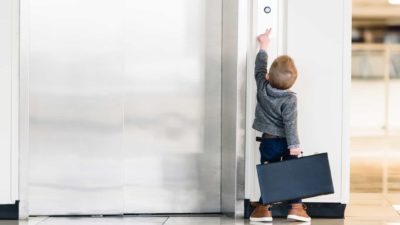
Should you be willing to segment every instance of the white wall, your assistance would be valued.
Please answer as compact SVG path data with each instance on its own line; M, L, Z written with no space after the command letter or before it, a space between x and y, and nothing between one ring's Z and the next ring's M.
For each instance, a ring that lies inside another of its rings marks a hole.
M323 196L306 200L311 202L348 202L349 192L349 135L348 131L349 117L350 78L351 24L351 1L343 0L336 1L324 0L305 0L301 1L287 0L286 17L286 40L278 40L285 41L285 47L280 53L286 53L293 57L298 68L299 74L298 79L293 89L298 95L298 116L300 140L305 156L319 152L328 152L335 190L335 194ZM251 124L247 124L247 129L249 133L247 141L247 152L246 179L247 183L246 190L246 197L254 201L259 198L259 190L256 173L254 168L255 164L259 163L258 144L253 142L255 132L251 130ZM254 100L249 99L255 96L253 71L249 70L248 86L249 90L248 105L248 123L251 122L254 110ZM254 56L250 56L248 67L254 67Z
M350 96L350 81L351 73L350 66L351 60L350 56L351 46L350 32L351 18L351 1L305 0L303 1L289 1L288 8L288 21L287 52L295 59L299 72L298 81L294 89L298 93L299 105L299 129L302 146L307 154L312 154L316 152L328 152L331 165L332 176L335 190L335 194L308 200L310 201L348 202L349 184L348 175L349 149L348 145L349 110L348 100Z
M18 41L18 8L17 1L9 0L1 0L0 3L0 204L14 203L18 196L18 128Z

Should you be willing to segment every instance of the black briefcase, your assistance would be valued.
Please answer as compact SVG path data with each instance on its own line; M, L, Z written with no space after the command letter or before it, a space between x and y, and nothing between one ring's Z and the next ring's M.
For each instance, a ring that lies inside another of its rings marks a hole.
M334 193L334 191L328 157L328 153L322 153L309 156L306 156L284 161L270 163L257 165L257 170L263 204L268 204L290 200L307 198L321 195Z

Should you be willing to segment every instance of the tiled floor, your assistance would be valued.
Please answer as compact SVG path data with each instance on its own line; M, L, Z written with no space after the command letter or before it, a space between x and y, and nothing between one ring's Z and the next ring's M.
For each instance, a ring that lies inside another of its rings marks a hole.
M346 211L346 224L354 224L349 222L364 222L367 224L377 224L396 225L400 225L400 211L397 211L394 206L400 203L400 194L393 194L371 193L351 193L350 203Z
M346 219L313 219L311 223L299 222L289 222L284 219L276 219L271 223L250 222L249 220L228 218L224 216L183 216L179 217L159 216L148 217L144 216L107 217L32 217L26 221L0 221L0 225L236 225L259 224L271 224L304 225L308 224L321 225L400 225L400 194L364 193L352 193L349 204L346 211ZM396 204L398 208L396 212Z
M309 224L311 223L302 223L290 222L290 223L285 220L281 219L276 220L272 223L252 223L247 220L240 219L236 219L228 218L224 216L220 216L216 217L171 217L167 218L165 222L159 222L153 221L153 217L140 217L137 219L133 218L133 219L125 217L117 218L49 218L45 219L41 222L35 224L29 221L20 221L19 220L19 225L42 225L46 224L59 225L101 225L105 224L110 225L126 225L130 224L135 225L234 225L257 224L291 224L296 225L305 224ZM335 225L344 224L344 220L314 220L312 224L320 224ZM0 225L17 225L18 221L0 221Z
M321 225L400 225L400 216L384 197L376 195L371 196L362 194L352 196L352 204L348 207L346 219L313 219L311 223L299 222L289 222L284 219L276 219L271 223L253 223L248 220L228 218L224 216L192 217L132 217L128 216L124 217L111 217L97 218L83 217L65 218L59 217L55 218L39 217L35 217L31 218L27 221L0 221L0 225L235 225L258 224L277 224L304 225L308 224Z

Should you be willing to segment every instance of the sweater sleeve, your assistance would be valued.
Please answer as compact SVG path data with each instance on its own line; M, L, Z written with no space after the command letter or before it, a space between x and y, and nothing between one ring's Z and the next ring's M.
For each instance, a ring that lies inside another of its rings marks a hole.
M299 136L298 138L297 119L297 97L294 95L289 98L289 100L282 105L282 114L285 132L289 150L290 149L300 147Z
M268 82L265 78L266 72L267 74L268 56L266 50L260 49L256 57L255 68L255 77L257 85L257 87L264 83L268 83Z

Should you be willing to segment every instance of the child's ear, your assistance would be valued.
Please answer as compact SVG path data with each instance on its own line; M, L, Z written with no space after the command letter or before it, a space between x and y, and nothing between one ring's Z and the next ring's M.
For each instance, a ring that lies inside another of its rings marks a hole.
M269 73L266 73L265 75L265 79L268 80L269 80Z

